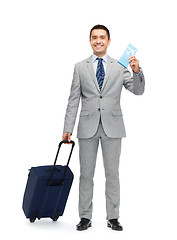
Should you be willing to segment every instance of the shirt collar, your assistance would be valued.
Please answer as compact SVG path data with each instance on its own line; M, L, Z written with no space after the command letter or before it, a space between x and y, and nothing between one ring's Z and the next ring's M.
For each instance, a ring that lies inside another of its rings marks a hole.
M93 64L95 62L98 57L99 56L97 56L94 54L92 54L92 58ZM107 63L107 61L108 55L106 53L102 58L105 63Z

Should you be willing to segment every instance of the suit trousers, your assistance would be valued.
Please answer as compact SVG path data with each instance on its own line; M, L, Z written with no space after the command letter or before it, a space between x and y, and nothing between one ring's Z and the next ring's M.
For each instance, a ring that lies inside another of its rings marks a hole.
M93 179L95 170L97 154L99 143L101 141L102 154L105 172L106 183L105 188L106 204L107 220L112 219L119 218L120 193L119 174L119 160L121 149L121 138L109 138L105 133L102 124L101 119L96 133L93 137L89 138L78 138L79 146L80 170L79 195L79 214L80 218L84 218L91 219L92 217L92 209L93 205L92 201L93 197L93 186L94 184Z

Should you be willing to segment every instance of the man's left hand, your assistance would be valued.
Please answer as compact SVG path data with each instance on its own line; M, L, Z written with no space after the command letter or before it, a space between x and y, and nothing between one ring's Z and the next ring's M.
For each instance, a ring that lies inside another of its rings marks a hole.
M137 60L135 56L132 56L129 58L130 66L135 73L138 74L140 71L139 65L139 61Z

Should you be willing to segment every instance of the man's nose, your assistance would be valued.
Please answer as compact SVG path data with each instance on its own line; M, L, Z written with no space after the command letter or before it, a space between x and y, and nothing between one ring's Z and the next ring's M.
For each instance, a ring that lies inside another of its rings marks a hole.
M101 43L101 42L100 38L97 38L97 43Z

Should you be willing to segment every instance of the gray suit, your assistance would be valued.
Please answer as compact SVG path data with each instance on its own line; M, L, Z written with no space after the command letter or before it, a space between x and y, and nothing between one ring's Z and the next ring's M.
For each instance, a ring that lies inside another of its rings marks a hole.
M134 72L132 77L129 71L119 64L117 60L108 57L106 73L101 91L100 91L93 68L92 57L76 64L75 66L72 84L66 112L63 132L68 132L72 133L74 127L79 104L81 97L82 104L77 132L77 136L79 140L80 168L81 169L80 182L79 210L80 216L91 219L92 213L93 181L99 139L101 139L101 143L105 170L106 182L106 195L107 219L119 218L119 178L118 174L119 158L121 147L121 138L126 136L120 101L121 91L123 86L136 95L142 95L144 91L144 85L145 85L143 73L138 77Z

